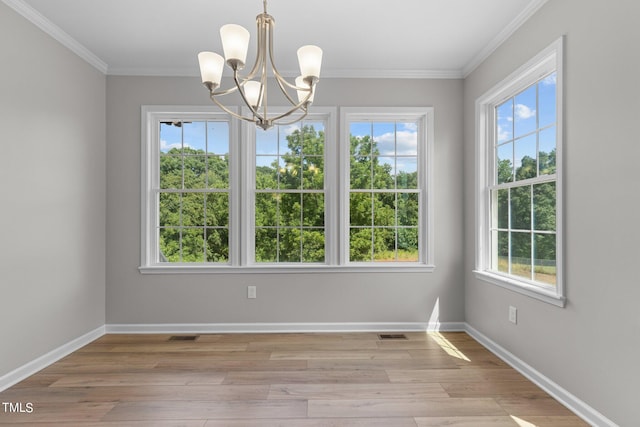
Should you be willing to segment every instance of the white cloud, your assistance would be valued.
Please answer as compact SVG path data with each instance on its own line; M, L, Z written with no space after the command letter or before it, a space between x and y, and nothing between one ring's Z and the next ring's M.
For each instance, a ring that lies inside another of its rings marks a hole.
M551 74L542 80L542 84L545 85L556 85L557 78L556 73L553 73Z
M161 151L168 151L174 148L180 149L182 148L182 144L178 142L179 143L173 143L169 144L166 140L161 139L160 144ZM185 147L189 147L189 145L185 143L184 145Z
M498 141L502 141L506 140L510 138L510 130L504 130L502 126L498 125L497 134L498 132Z
M390 132L377 136L376 139L380 151L380 155L395 155L396 153L400 155L417 155L417 131L403 130L395 133ZM394 141L398 145L394 147Z
M537 110L533 109L532 109L527 106L523 104L516 104L515 109L515 114L516 118L524 120L535 116Z

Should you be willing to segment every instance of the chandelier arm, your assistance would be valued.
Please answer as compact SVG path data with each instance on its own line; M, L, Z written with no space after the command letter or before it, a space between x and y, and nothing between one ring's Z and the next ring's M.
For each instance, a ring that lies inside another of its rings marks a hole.
M282 125L287 125L295 123L305 118L308 114L308 109L304 108L300 110L304 112L303 113L300 117L297 117L293 120L286 122L281 122L275 124ZM292 114L292 113L297 110L292 110L285 115L281 115L271 120L275 122L275 121L288 116Z
M310 94L308 94L307 97L300 102L294 105L291 109L286 112L279 115L270 120L275 121L288 116L298 110L304 111L305 114L301 118L307 115L308 113L307 114L308 107L305 105L308 101L309 96L310 98Z
M256 20L257 34L258 37L257 42L257 47L258 47L254 64L251 70L243 80L249 80L253 78L259 70L263 62L266 62L264 56L264 50L259 48L266 36L266 32L263 28L263 24L267 24L270 28L271 27L267 20L268 18L265 17L266 13L258 16Z
M247 99L243 89L242 87L244 83L244 81L242 84L239 82L237 69L236 71L235 69L233 78L236 85L243 101L250 109L256 118L257 117L260 121L264 121L265 119L256 109L250 103Z
M256 123L255 122L255 120L238 114L228 108L222 104L214 97L213 93L211 93L210 97L213 102L219 107L227 113L236 118L250 122Z

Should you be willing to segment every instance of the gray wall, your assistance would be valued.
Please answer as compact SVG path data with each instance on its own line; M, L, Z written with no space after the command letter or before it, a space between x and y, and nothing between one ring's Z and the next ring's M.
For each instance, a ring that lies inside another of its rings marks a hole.
M463 182L460 168L462 151L462 80L356 80L324 79L319 83L315 106L435 106L435 242L436 271L432 273L370 274L340 273L310 274L276 274L142 275L138 272L140 245L140 105L211 105L206 92L197 78L139 77L108 76L107 81L107 260L107 324L166 323L325 322L427 322L438 301L441 322L460 322L464 320L464 301L462 265ZM246 298L246 284L258 284L258 297L255 301Z
M464 81L465 176L466 318L468 323L495 341L621 426L637 425L640 415L636 379L640 377L638 358L640 352L639 281L636 269L639 257L640 229L637 225L640 214L638 166L640 151L637 126L640 109L640 58L638 54L640 3L634 0L605 2L573 0L554 0L549 2ZM568 301L566 308L558 308L477 280L470 272L474 267L474 171L475 166L474 103L477 98L557 38L566 33L565 56L565 231L565 277ZM518 307L518 325L510 324L507 319L509 305Z
M0 254L0 376L104 324L105 312L105 76L35 27L4 4L0 2L0 51L3 57L0 72L0 126L2 130L0 162L0 222L2 229Z

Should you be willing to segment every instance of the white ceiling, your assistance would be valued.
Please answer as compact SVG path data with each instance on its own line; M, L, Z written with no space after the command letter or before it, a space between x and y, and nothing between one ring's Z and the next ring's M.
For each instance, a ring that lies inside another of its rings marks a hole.
M276 20L274 40L277 66L286 75L297 75L296 49L303 44L316 44L324 50L322 77L462 77L468 73L547 0L269 0L268 11ZM261 0L2 0L106 73L120 75L198 75L197 52L204 50L222 52L218 28L227 23L235 23L245 26L255 38L255 16L262 12ZM251 66L254 40L247 60Z

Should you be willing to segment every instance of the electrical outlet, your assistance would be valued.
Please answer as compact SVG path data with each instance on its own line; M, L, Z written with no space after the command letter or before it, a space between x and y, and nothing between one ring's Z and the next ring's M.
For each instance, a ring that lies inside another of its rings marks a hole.
M252 299L258 298L257 297L257 293L256 286L251 285L247 287L247 298Z
M509 309L509 321L512 323L517 324L517 308L513 306L510 306Z

